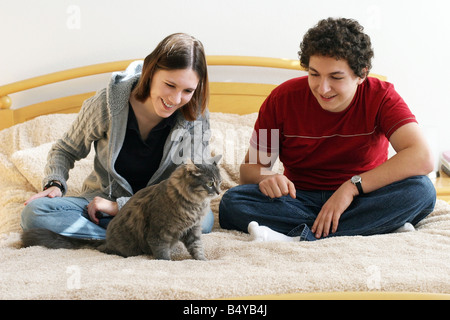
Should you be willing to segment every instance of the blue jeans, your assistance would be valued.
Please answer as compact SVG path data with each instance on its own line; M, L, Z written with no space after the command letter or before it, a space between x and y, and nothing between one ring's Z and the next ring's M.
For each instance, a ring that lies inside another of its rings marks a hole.
M219 208L219 220L221 228L246 232L248 225L252 220L288 236L300 236L300 240L314 241L316 239L310 229L322 207L331 196L334 191L305 191L297 190L297 199L286 196L279 198L272 199L261 192L258 185L241 185L228 190L223 196ZM415 176L392 184L365 195L355 197L352 203L340 218L337 232L328 236L338 236L369 235L389 233L401 227L407 222L415 225L433 211L436 200L436 191L430 179L425 176Z
M28 204L22 212L21 226L23 230L38 228L44 228L63 235L76 238L99 239L105 239L107 225L114 217L104 214L104 218L100 218L98 225L92 222L89 217L86 208L89 202L85 199L80 197L69 197L49 198L45 197L36 199ZM214 216L211 210L203 219L202 226L202 232L207 233L211 232L214 222Z

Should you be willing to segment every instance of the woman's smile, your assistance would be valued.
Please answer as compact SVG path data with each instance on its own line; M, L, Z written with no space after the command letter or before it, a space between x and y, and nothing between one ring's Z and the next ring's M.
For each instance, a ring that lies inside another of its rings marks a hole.
M164 106L168 109L171 109L175 107L175 105L172 105L168 103L162 98L161 99L162 101Z

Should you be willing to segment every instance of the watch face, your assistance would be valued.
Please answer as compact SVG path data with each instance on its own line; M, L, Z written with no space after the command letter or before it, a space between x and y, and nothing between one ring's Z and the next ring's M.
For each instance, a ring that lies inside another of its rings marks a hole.
M361 177L356 175L357 176L353 176L351 180L354 184L361 182Z

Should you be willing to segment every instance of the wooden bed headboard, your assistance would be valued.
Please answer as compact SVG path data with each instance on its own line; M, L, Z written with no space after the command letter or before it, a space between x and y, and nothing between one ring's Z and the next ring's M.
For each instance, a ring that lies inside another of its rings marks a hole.
M78 112L84 100L94 95L95 92L83 93L46 101L15 109L11 109L12 101L8 95L30 89L68 80L125 70L130 63L138 59L102 63L65 70L36 77L0 86L0 130L42 115L57 113L74 113ZM246 114L258 111L261 104L271 91L275 88L277 84L246 83L236 82L210 82L210 96L209 111L216 112ZM258 57L236 56L207 56L207 62L209 66L246 66L297 70L303 70L298 60ZM370 74L382 80L387 80L384 76Z

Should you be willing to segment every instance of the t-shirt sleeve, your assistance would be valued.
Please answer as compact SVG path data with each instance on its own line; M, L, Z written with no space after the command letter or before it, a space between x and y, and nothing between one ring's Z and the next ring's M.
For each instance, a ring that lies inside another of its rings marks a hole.
M383 99L381 105L378 116L380 126L382 131L385 135L388 140L394 132L405 124L413 122L417 123L416 118L407 105L401 96L397 93L392 84L389 84Z
M257 119L255 123L254 128L250 142L250 146L254 149L269 153L279 153L280 125L277 121L278 118L276 114L277 110L276 105L276 100L273 95L269 95L261 106Z

